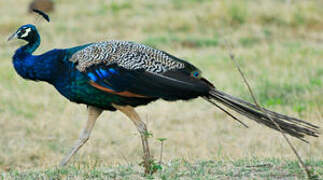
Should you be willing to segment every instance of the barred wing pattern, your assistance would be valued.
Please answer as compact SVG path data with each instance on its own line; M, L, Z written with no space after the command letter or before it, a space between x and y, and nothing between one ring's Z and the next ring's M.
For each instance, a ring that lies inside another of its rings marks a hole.
M174 59L170 56L162 51L140 44L132 42L111 40L106 42L100 42L92 44L80 51L74 54L70 60L75 63L77 62L77 69L82 72L85 72L87 68L91 67L92 65L104 63L106 66L110 65L115 64L126 69L131 70L143 69L146 71L156 73L163 73L170 70L176 70L185 68L185 64Z
M113 94L125 97L148 98L160 98L168 100L189 99L208 93L209 87L206 83L200 80L200 71L191 64L159 50L143 45L132 42L111 40L113 41L102 42L90 44L83 49L74 53L70 60L74 63L77 70L85 74L89 79L89 84L94 87L109 94Z

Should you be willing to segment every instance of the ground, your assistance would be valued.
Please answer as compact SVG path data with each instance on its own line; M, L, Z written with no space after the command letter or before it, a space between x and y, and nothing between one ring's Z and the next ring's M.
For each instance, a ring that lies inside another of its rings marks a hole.
M37 170L19 171L12 171L1 176L5 179L53 179L124 179L160 179L164 180L173 179L234 179L238 180L243 179L304 179L304 172L299 167L297 162L291 161L283 161L276 159L267 159L263 160L249 159L250 160L226 161L197 161L193 163L185 160L174 160L163 164L163 168L155 174L151 176L144 176L142 170L137 166L132 164L111 166L103 166L91 165L87 162L80 163L64 168L53 168ZM309 161L305 164L314 170L315 168L317 176L323 175L323 161Z
M135 41L161 49L190 62L202 70L205 77L215 84L217 88L233 95L248 100L252 100L238 72L229 57L228 47L232 47L233 52L249 80L258 100L267 108L306 120L323 127L323 87L323 42L323 1L280 0L264 1L251 0L237 1L190 0L186 1L174 0L152 1L146 0L94 1L56 0L56 11L50 14L51 22L40 21L33 15L27 14L28 0L21 0L18 5L16 1L0 1L0 97L0 178L10 176L15 177L43 175L64 176L70 172L74 176L83 177L91 174L91 169L83 169L78 167L93 167L101 175L107 171L121 174L128 173L128 168L135 176L143 174L137 163L141 162L142 153L140 139L133 124L120 113L105 112L98 121L89 142L82 148L72 161L73 166L60 170L54 169L77 138L86 120L86 106L71 103L58 94L54 88L45 83L33 82L24 80L15 73L11 61L14 50L24 43L20 41L6 42L7 38L21 25L29 23L36 23L42 39L37 55L54 48L67 48L86 43L114 39ZM220 165L218 173L253 173L257 168L238 167L237 171L228 168L232 164L256 159L261 162L272 163L271 158L278 162L268 169L268 175L278 167L292 176L302 177L300 169L291 171L286 167L290 163L295 164L296 158L280 134L239 116L250 128L245 128L231 119L225 114L201 99L197 99L189 102L171 102L160 101L137 109L153 135L150 139L152 151L157 160L159 156L160 144L157 138L166 138L163 155L163 162L179 162L181 168L180 172L198 174L198 169L188 168L184 164L201 167L204 162L211 167ZM290 138L302 157L322 176L323 138L308 138L309 144ZM161 173L176 179L171 174L174 167L165 166ZM273 175L272 179L284 178Z

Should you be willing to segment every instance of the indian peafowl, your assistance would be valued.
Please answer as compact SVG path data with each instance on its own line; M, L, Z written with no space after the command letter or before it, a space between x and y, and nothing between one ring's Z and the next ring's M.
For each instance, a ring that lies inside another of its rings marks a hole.
M25 79L36 81L45 81L52 85L66 98L73 102L88 105L88 121L78 140L65 158L59 163L64 166L89 138L93 127L98 117L104 110L113 111L119 110L127 116L136 126L141 136L144 155L144 166L148 174L151 158L147 138L147 128L136 112L134 108L161 99L168 101L185 100L201 97L233 116L215 103L219 103L259 123L276 130L278 129L267 116L268 113L285 133L302 140L306 135L318 137L318 127L305 121L267 110L265 114L255 105L220 91L202 75L200 70L191 64L167 53L138 43L114 40L103 42L91 43L67 49L54 49L40 55L32 55L40 44L40 37L34 25L28 24L20 27L8 40L15 38L25 40L27 44L17 49L13 57L13 65L18 74Z

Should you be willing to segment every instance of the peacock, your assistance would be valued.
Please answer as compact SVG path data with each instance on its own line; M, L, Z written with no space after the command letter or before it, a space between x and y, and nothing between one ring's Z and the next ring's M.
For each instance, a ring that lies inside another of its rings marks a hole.
M119 111L126 115L134 124L140 134L143 148L145 173L150 172L151 158L147 136L147 127L136 112L134 107L145 105L160 99L168 101L189 100L200 97L208 101L234 118L230 113L217 104L219 103L236 112L248 118L273 129L278 130L274 123L269 119L268 114L279 125L283 132L304 141L305 136L319 137L318 126L302 120L277 113L266 109L262 110L254 104L230 95L217 89L213 84L204 77L199 69L190 63L163 51L135 42L114 40L91 43L65 49L54 49L40 55L33 55L34 51L39 47L41 38L35 25L27 24L20 27L8 40L19 39L28 42L16 50L13 56L13 66L17 73L24 79L36 81L44 81L54 86L59 93L72 102L87 105L88 120L80 136L71 150L63 159L60 164L62 166L66 165L72 157L88 140L97 119L103 111Z

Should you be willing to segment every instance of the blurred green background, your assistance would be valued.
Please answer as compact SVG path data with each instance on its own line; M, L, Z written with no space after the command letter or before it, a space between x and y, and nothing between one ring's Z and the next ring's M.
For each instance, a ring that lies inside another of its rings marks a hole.
M143 0L125 0L111 1L97 0L87 1L67 0L55 0L55 10L50 13L51 23L37 21L37 16L27 13L30 0L9 1L0 0L0 172L23 171L29 169L45 169L55 166L76 140L86 120L86 109L84 105L72 104L57 93L55 89L46 83L38 83L24 80L16 74L12 65L11 58L15 50L25 42L17 41L9 43L5 40L23 24L36 23L42 39L41 47L35 53L40 54L54 48L66 48L90 42L104 41L113 39L135 41L163 50L192 63L201 69L204 75L219 89L247 100L251 100L239 74L229 58L227 45L233 46L232 50L249 80L259 101L267 108L286 114L304 119L322 127L323 107L323 1L307 0L273 0L269 1L251 0L236 1L232 0L163 0L159 1ZM154 136L149 140L156 159L159 155L159 142L155 139L162 137L167 138L164 149L164 162L176 159L182 159L192 162L200 160L218 160L222 161L255 158L259 159L272 158L283 160L295 160L294 155L279 133L249 121L244 120L251 127L247 129L231 120L227 115L200 99L187 102L175 102L171 103L160 101L137 109ZM89 141L72 161L73 165L98 166L106 166L140 162L142 154L140 140L135 128L129 120L119 113L106 112L99 120ZM322 137L309 139L310 144L306 144L291 138L296 147L304 158L310 160L323 160L323 144Z

